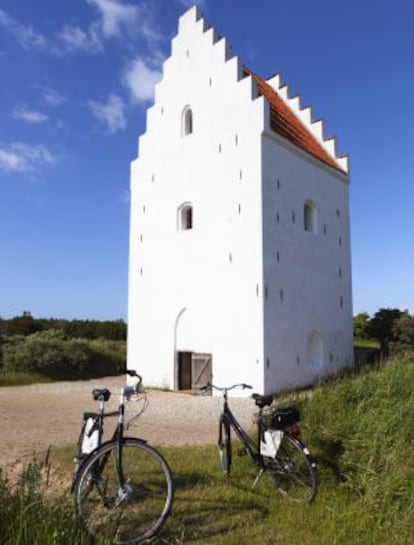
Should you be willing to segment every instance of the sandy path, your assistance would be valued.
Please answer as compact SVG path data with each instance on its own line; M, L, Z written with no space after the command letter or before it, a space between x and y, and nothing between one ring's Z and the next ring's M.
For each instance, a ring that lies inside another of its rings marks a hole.
M82 381L0 388L0 465L6 466L18 460L23 460L31 456L35 451L42 452L50 446L58 446L76 443L80 429L82 412L95 409L96 405L91 396L91 390L95 387L108 387L113 393L108 405L108 410L116 407L118 400L118 393L124 382L124 377L111 377ZM214 443L217 437L217 423L221 405L221 398L208 396L195 396L183 393L148 391L149 405L134 427L129 430L130 435L143 437L152 445L177 445ZM230 404L241 424L250 426L256 406L250 398L233 398Z

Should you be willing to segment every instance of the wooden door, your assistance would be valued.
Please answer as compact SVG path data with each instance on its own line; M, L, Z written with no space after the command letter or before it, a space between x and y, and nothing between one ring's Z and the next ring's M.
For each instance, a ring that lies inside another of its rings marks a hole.
M200 387L204 386L212 381L212 354L205 354L193 353L192 356L191 381L191 386L193 390L199 389Z
M178 352L178 390L190 390L192 387L192 352Z

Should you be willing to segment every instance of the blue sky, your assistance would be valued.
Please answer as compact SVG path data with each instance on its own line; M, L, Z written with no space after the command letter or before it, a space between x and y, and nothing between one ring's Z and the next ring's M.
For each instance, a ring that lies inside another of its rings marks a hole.
M145 129L145 110L151 103L154 83L160 77L162 62L170 53L170 39L176 34L179 15L192 3L185 0L0 0L0 317L10 317L29 310L36 317L107 319L127 318L127 284L129 205L129 163L137 154L137 138ZM340 153L351 154L351 204L354 313L366 311L372 315L380 306L414 310L414 170L412 163L414 156L414 4L409 0L349 0L345 3L333 0L283 2L276 0L206 0L198 2L208 22L230 41L234 51L249 68L265 78L279 71L293 93L302 96L302 106L311 105L315 118L323 117L327 135L336 135Z

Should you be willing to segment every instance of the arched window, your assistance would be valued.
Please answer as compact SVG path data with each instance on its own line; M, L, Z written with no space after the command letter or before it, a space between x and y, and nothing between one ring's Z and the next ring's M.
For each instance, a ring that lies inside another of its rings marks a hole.
M188 106L186 106L183 112L182 117L182 123L181 132L182 136L187 136L193 133L193 114L192 109Z
M316 207L312 201L306 201L304 205L304 227L305 231L316 234L317 232L317 214Z
M193 228L193 208L191 203L184 203L179 207L178 212L178 230L189 230Z
M307 353L308 363L311 369L316 372L322 369L324 364L323 357L323 346L321 338L317 331L312 331L309 335L307 343Z

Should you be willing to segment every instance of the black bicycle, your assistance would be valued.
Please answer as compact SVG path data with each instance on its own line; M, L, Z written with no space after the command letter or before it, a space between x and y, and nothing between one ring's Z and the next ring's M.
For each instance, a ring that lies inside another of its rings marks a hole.
M256 393L251 394L259 410L257 417L257 443L253 441L239 423L229 408L228 399L228 392L236 388L253 388L246 384L237 384L223 388L208 384L200 390L215 389L223 393L223 410L220 416L218 443L221 467L225 475L229 476L231 471L232 457L231 428L243 444L238 454L242 455L247 454L255 465L259 468L259 472L253 483L252 489L265 472L269 475L274 486L280 494L292 500L303 503L311 502L315 497L317 490L317 476L316 463L311 457L309 451L299 439L300 430L297 424L300 418L299 411L294 407L278 408L267 414L263 410L268 407L273 404L273 395L264 396Z
M124 431L143 411L147 405L146 395L142 385L142 378L133 371L126 371L130 376L136 378L136 384L121 389L119 405L117 410L105 413L105 403L109 400L111 393L108 389L94 389L92 393L94 400L98 402L100 408L96 413L88 412L83 415L84 421L78 444L78 453L75 459L75 470L72 488L76 509L87 531L93 536L102 535L111 542L118 545L134 544L153 537L160 529L169 515L173 499L173 484L171 472L167 463L160 453L140 438L124 437ZM102 442L104 418L117 416L117 424L111 441ZM139 411L125 425L125 404L128 400L139 402Z

